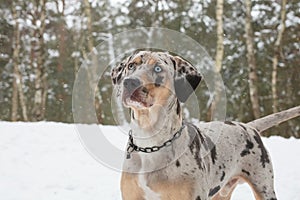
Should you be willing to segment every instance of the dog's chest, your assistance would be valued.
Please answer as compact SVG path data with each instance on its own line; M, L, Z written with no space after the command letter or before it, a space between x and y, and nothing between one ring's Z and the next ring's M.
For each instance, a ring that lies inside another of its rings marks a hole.
M194 190L194 182L190 179L185 178L180 180L181 179L170 179L169 180L167 176L163 176L160 178L158 178L159 174L146 175L140 174L138 180L139 186L142 190L143 191L145 200L167 200L174 199L189 200L193 198Z

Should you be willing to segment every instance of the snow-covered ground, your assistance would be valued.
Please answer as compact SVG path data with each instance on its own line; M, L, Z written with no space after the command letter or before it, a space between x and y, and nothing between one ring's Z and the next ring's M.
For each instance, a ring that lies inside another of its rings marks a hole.
M0 122L0 199L3 200L109 200L121 200L119 187L120 173L105 167L95 160L83 147L77 134L75 125L48 122L32 123L18 123ZM279 200L300 200L300 140L292 139L285 139L277 137L263 140L272 156L275 172L275 186ZM248 186L242 185L238 187L233 196L233 200L247 200L254 199ZM114 127L104 126L103 130L113 131L118 134L119 129Z

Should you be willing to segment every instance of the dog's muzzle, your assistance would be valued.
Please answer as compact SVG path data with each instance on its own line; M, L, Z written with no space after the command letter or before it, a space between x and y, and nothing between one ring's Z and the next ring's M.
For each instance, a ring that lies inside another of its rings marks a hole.
M139 79L133 78L127 78L129 79L125 79L123 84L125 89L126 89L129 94L131 94L140 87L141 87L141 81Z
M128 106L147 107L152 106L152 104L148 102L147 101L148 94L149 92L147 88L143 86L141 81L139 79L133 78L128 78L124 80L123 85L124 90L123 91L123 102Z

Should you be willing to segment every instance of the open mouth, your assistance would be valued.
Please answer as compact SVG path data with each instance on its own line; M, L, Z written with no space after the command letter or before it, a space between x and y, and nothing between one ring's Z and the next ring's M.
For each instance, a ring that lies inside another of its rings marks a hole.
M149 102L149 92L147 88L143 87L138 87L140 88L136 88L131 94L128 90L125 89L124 93L123 91L123 103L126 105L124 106L133 107L141 108L146 107L151 107L153 104Z

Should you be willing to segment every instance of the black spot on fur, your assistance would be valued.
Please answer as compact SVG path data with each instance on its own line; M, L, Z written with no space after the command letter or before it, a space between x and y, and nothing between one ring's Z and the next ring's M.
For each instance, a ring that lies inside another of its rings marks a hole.
M220 179L220 181L223 181L225 177L225 172L223 170L222 175Z
M242 158L243 157L251 153L250 152L248 149L244 149L240 154Z
M246 140L246 148L251 149L255 146L254 145L250 140Z
M199 169L203 171L202 160L200 153L200 138L201 132L199 136L198 128L191 124L187 124L189 134L193 137L194 136L195 136L190 146L190 150L195 159Z
M246 131L247 131L246 127L241 124L238 125L240 126Z
M211 156L211 158L214 165L215 163L216 158L217 160L216 146L212 141L210 138L211 137L206 136L205 139L204 148L205 146L206 150L210 150Z
M263 167L264 168L265 168L265 164L268 163L270 163L270 160L267 152L258 133L256 130L254 130L255 134L254 138L258 145L258 147L261 151L261 157L260 161Z
M180 114L181 109L179 101L177 99L177 104L176 111L177 115L181 115Z
M138 53L139 52L136 52L128 58L128 61L130 61L132 57Z
M216 146L214 146L212 150L211 148L211 158L214 165L215 163L216 158L217 159L216 155L217 156L216 150Z
M195 142L198 146L196 147L199 148L198 152L197 153L199 154L200 151L200 146L203 145L205 150L208 151L210 151L211 158L212 160L212 162L214 165L217 158L216 146L215 145L212 141L211 138L206 135L205 137L196 126L192 124L188 124L188 131L192 133L194 131L196 131L196 134L194 140L191 145L190 148L192 149L196 146L192 144ZM199 155L198 156L200 160L201 159L201 156ZM201 168L202 170L202 167Z
M246 146L244 150L239 154L243 157L249 154L250 154L250 150L254 147L254 145L251 141L247 139L246 142Z
M116 82L116 78L111 79L113 80L113 83L115 86Z
M177 159L176 163L176 167L180 167L180 163Z
M215 195L220 189L220 186L217 186L217 187L210 189L209 194L210 197Z
M226 168L225 164L223 164L219 166L220 171L221 169L225 169Z
M172 58L170 58L170 59L173 64L173 67L175 71L176 69L176 61Z
M117 76L116 81L116 83L120 83L119 82L122 77L122 73L121 73Z
M246 171L247 170L242 169L242 172L246 174L248 176L250 176L250 172Z
M230 125L235 125L233 126L237 125L233 123L234 122L228 121L224 121L225 124Z
M197 196L195 200L201 200L200 196Z
M162 84L163 80L163 77L162 76L158 76L155 81L155 86L158 87Z

